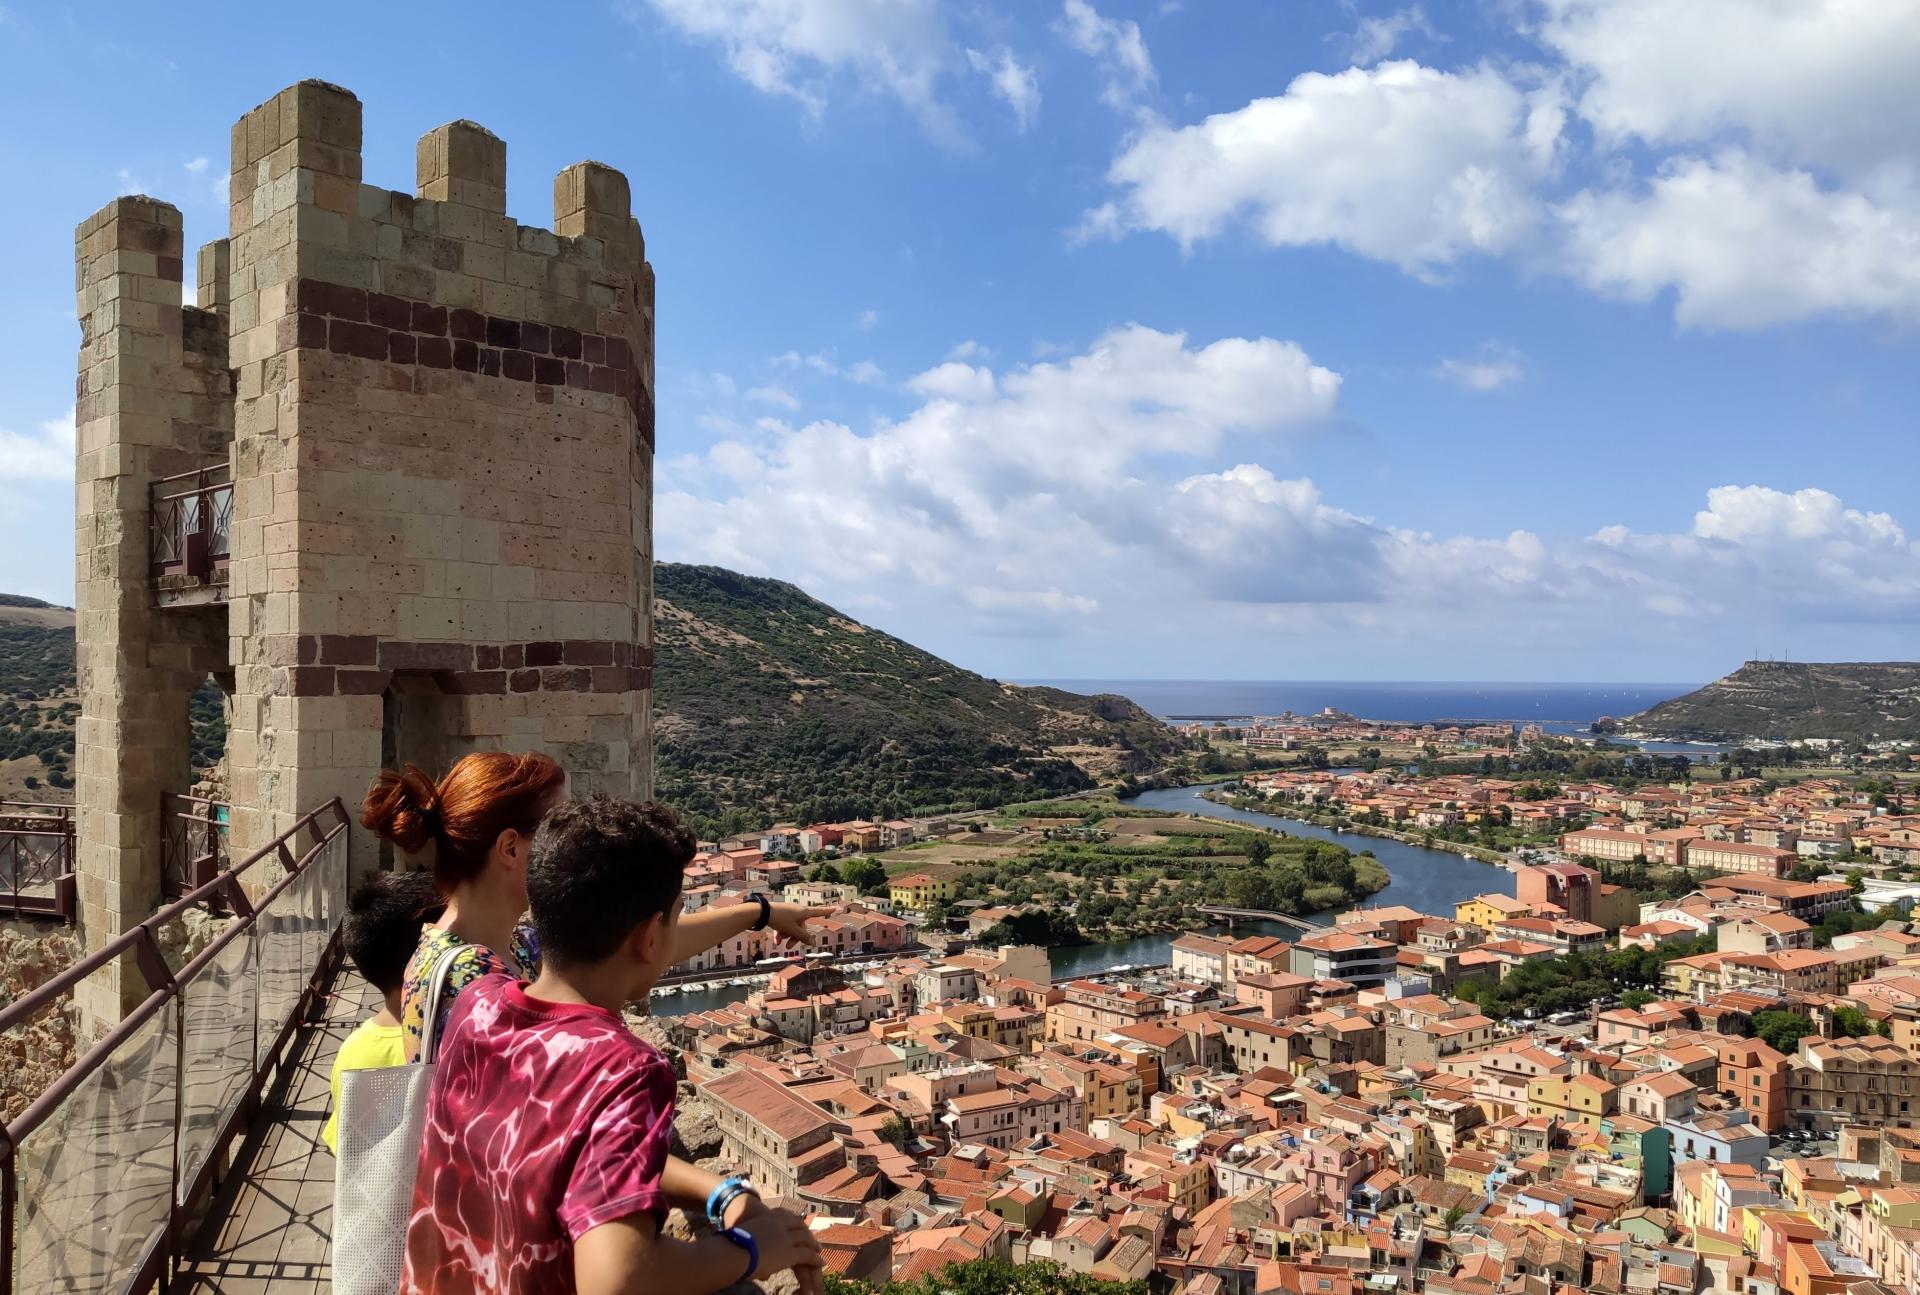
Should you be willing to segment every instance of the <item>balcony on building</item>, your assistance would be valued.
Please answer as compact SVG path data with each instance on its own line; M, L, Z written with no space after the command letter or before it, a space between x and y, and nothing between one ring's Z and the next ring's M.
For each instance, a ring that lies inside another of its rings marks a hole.
M228 464L224 462L152 481L149 489L150 571L156 606L207 606L226 602L234 489Z

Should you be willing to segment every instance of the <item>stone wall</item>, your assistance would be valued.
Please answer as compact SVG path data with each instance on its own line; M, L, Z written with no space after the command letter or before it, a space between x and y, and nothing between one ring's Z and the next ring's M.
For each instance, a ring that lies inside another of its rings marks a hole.
M379 767L410 760L437 772L469 749L545 749L567 766L575 791L650 792L651 574L654 282L624 176L598 162L576 163L554 180L552 230L506 216L506 144L476 124L456 121L420 139L413 194L361 182L362 104L345 89L309 80L248 112L232 130L230 236L201 248L195 268L201 308L180 306L184 267L179 212L146 198L118 199L78 230L82 378L79 414L82 905L90 945L144 917L158 898L159 793L187 787L185 700L209 671L232 681L228 760L234 858L242 857L335 796L355 806ZM155 475L230 462L234 513L223 606L156 609L148 565L146 487ZM116 980L101 991L101 1010L136 999L141 986ZM355 827L355 872L379 862L376 845Z
M506 144L469 121L436 128L418 143L416 195L361 184L361 104L339 88L305 81L251 112L234 128L230 262L236 489L230 631L237 673L229 759L236 806L236 849L263 838L332 795L354 802L387 756L436 767L479 747L546 748L567 764L576 788L645 794L649 781L653 282L623 176L594 162L571 166L555 181L555 230L521 226L506 215Z
M178 210L150 199L124 196L81 224L76 231L76 291L81 340L76 398L76 673L82 713L76 731L77 874L81 932L91 948L145 917L160 900L161 793L184 790L189 781L187 700L209 672L226 668L225 619L216 605L157 610L150 577L149 491L155 480L224 461L233 434L225 328L214 313L182 306L182 225ZM84 1013L112 1018L147 991L125 959L90 979L81 996Z

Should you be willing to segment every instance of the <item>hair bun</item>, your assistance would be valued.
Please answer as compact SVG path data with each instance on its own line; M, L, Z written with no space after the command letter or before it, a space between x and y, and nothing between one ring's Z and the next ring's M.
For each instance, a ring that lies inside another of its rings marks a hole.
M396 845L407 854L417 853L443 834L445 826L441 794L433 780L415 765L407 764L402 771L383 770L370 787L363 803L361 818L362 825Z

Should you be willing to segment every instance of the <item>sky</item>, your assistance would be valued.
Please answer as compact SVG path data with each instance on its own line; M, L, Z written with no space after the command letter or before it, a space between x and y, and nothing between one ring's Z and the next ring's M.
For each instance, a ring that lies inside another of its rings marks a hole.
M658 280L656 556L784 578L865 621L998 678L1707 680L1757 656L1849 661L1920 657L1920 95L1920 0L1425 0L647 0L571 5L206 6L192 23L157 5L0 3L0 237L14 256L0 299L0 590L72 601L72 227L118 193L147 192L183 209L189 247L224 234L228 127L244 111L304 76L342 83L364 101L366 181L410 190L414 140L439 123L470 117L508 141L510 214L549 227L551 176L584 157L625 171Z

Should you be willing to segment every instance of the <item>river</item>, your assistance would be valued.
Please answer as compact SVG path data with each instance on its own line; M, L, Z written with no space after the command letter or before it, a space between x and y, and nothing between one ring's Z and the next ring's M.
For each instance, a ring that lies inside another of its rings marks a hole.
M1450 916L1457 902L1488 891L1510 892L1510 875L1503 869L1461 855L1387 839L1360 836L1277 815L1246 811L1198 799L1204 785L1147 791L1128 803L1131 807L1173 813L1200 813L1278 830L1288 835L1333 841L1357 852L1370 849L1392 877L1388 887L1366 901L1369 906L1396 904L1439 916ZM1123 965L1159 964L1169 961L1170 934L1163 933L1127 939L1051 949L1051 960L1055 976L1085 974ZM749 987L722 986L655 997L651 1007L656 1016L710 1010L745 997ZM1292 939L1298 932L1279 923L1237 923L1237 934L1269 934Z

